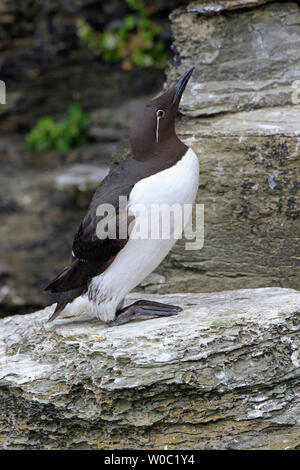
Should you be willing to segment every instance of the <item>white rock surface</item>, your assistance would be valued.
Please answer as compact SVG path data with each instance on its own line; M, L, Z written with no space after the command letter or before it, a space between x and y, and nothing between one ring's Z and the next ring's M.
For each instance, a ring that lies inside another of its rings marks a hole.
M142 320L111 328L92 317L88 310L80 317L65 316L53 323L45 323L55 306L24 316L8 317L0 321L0 448L19 449L157 448L242 449L265 448L269 449L296 448L300 445L299 397L299 369L300 292L291 289L265 288L202 294L147 295L146 297L183 306L183 311L176 317ZM130 294L128 302L141 298L141 294Z

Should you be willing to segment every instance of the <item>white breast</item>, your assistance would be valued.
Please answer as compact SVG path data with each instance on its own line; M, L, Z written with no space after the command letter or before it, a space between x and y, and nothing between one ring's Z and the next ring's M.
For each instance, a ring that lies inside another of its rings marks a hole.
M160 264L172 247L178 237L167 239L130 239L104 273L92 279L89 289L89 296L95 300L95 292L97 298L98 308L97 314L105 321L113 320L117 306L124 297ZM150 208L153 204L184 205L193 204L197 194L199 175L199 165L197 156L192 149L188 149L186 153L174 166L139 181L133 188L129 197L128 207L136 216L136 222L139 216L137 206L141 204L149 208L148 218L150 212Z
M139 181L133 188L129 197L129 206L139 203L144 204L166 203L171 204L179 203L184 204L193 203L196 197L199 179L199 164L198 159L193 150L189 148L186 153L176 164L169 168Z

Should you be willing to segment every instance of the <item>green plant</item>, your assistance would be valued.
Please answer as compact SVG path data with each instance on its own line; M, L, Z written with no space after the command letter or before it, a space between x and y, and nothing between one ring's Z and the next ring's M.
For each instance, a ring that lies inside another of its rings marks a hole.
M66 152L76 146L86 143L87 141L85 134L85 130L90 123L90 117L84 113L79 103L71 103L68 109L68 113L66 119L55 122L52 117L48 116L40 118L36 124L27 136L26 141L27 147L32 150L44 151L52 149L55 149L61 152Z
M103 32L98 32L93 28L84 20L79 20L77 25L80 39L86 43L90 49L96 54L101 55L106 62L121 62L122 68L128 70L135 66L140 67L148 67L163 68L169 57L165 50L165 44L158 38L163 29L150 19L151 9L145 4L144 0L127 0L127 4L134 13L128 15L123 19L122 24L118 27L111 27L107 26Z
M151 14L151 10L146 4L144 0L126 0L127 2L127 3L131 9L137 11L142 15L146 16Z

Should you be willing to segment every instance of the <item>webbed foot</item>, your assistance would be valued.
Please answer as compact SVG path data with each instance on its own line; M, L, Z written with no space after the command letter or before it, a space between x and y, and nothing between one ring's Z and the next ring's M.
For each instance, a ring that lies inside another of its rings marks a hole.
M171 316L175 315L180 311L182 311L182 308L178 306L166 304L158 302L145 300L139 300L132 304L121 309L116 312L116 319L108 323L109 327L120 325L129 322L130 320L147 316L153 317L158 316Z

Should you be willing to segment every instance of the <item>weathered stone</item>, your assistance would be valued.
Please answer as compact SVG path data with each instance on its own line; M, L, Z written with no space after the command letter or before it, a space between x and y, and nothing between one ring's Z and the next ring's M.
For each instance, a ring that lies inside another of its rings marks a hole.
M299 61L300 57L300 14L299 5L294 2L276 2L256 7L229 11L230 6L250 6L258 2L211 2L207 5L202 2L195 2L188 6L174 11L171 15L174 43L175 58L168 72L168 84L174 83L183 72L195 65L195 70L181 102L181 112L190 116L208 115L227 111L239 111L247 109L291 104L296 80L300 79ZM223 10L217 14L210 14L212 10Z
M299 220L299 176L300 140L299 123L300 119L299 98L300 83L297 79L299 58L299 6L294 2L272 2L253 8L245 2L246 9L240 8L244 2L195 2L171 14L175 39L175 60L169 70L168 84L173 83L183 71L196 66L190 83L183 97L181 110L186 116L179 120L178 129L181 138L198 153L200 164L200 180L198 203L205 204L205 243L201 251L185 251L183 242L178 243L159 270L167 278L162 292L175 292L182 289L196 292L248 287L279 286L300 288L298 251L300 231ZM223 111L235 111L231 113L201 117ZM261 108L241 112L242 108ZM221 11L217 16L210 8ZM241 9L228 11L237 7Z
M153 98L153 93L152 95L129 99L124 102L121 102L120 105L113 108L100 108L91 112L92 121L92 125L88 132L89 135L94 139L101 142L108 141L119 141L127 137L130 125L137 112L145 103Z
M147 293L157 293L164 289L164 285L166 281L166 277L156 272L153 272L144 279L137 288L137 290L142 290Z
M174 317L135 321L119 327L110 328L92 317L86 305L80 318L65 316L51 324L45 322L55 306L29 315L9 317L0 321L0 447L6 449L196 449L276 449L299 448L299 421L300 397L299 393L300 293L290 289L266 288L266 289L231 291L208 294L180 294L146 297L182 305L184 311ZM141 298L139 294L130 294L128 302Z
M45 74L34 77L30 80L19 81L15 77L7 79L1 75L7 85L7 106L5 105L0 116L0 131L7 132L21 132L28 131L36 122L40 118L44 116L51 116L58 119L64 117L71 102L80 102L85 112L102 107L118 106L128 99L150 93L161 86L163 79L163 72L159 70L143 70L126 72L101 63L84 63L77 65L72 65L50 70Z
M300 150L300 105L242 112L208 119L182 119L178 124L178 133L184 142L193 148L198 155L200 164L200 181L197 202L205 205L205 236L204 247L200 250L187 251L184 246L185 240L180 241L160 268L160 272L165 275L167 280L161 292L173 292L185 290L196 292L249 287L282 286L300 289L299 239L300 235L300 187L299 172Z
M243 8L247 8L264 4L275 0L200 0L189 3L185 9L189 12L196 12L199 14L208 14L219 13L226 10L231 10Z
M181 291L202 292L249 287L254 288L269 286L288 287L300 289L300 268L298 256L300 232L300 188L299 171L300 149L300 105L293 106L268 108L229 114L207 118L192 118L182 117L177 123L177 132L181 139L198 154L200 166L200 180L197 203L204 204L204 247L200 250L185 250L185 239L179 241L159 268L159 273L167 278L159 288L160 293ZM118 154L118 159L128 154L128 146Z

